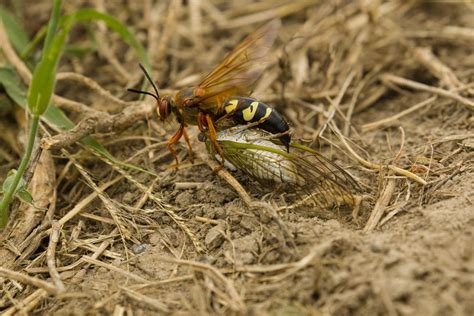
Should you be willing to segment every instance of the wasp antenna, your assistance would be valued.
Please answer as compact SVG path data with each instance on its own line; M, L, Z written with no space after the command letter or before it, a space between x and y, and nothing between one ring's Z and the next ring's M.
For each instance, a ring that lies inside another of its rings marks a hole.
M149 95L153 97L159 102L159 96L157 96L153 94L146 91L139 90L133 89L127 89L128 91L140 94L144 94Z
M149 74L145 68L140 62L139 65L141 69L145 75L146 77L153 87L155 91L157 98L161 98L160 97L157 87Z

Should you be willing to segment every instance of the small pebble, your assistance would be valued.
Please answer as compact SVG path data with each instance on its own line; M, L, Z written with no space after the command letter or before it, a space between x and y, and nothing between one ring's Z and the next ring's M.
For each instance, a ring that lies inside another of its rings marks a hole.
M131 248L133 253L135 254L139 254L144 252L148 248L148 244L133 244Z
M224 221L219 221L219 224L211 228L206 235L205 240L205 242L209 250L212 250L217 248L221 246L224 241L224 237L223 233L225 230L225 225L226 225Z
M372 242L370 246L371 251L375 253L385 253L389 250L388 249L381 241L377 240L373 242Z

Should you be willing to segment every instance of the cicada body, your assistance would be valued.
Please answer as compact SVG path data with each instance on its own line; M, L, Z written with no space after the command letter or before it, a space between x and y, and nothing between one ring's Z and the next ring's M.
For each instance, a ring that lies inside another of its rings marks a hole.
M224 154L224 166L232 171L240 170L258 180L265 182L270 181L276 183L280 183L285 186L287 191L291 191L300 197L299 201L310 201L322 208L326 209L336 205L347 204L354 204L353 191L357 188L357 184L351 175L334 163L317 152L305 146L293 142L289 153L282 142L272 134L257 128L250 129L239 126L222 130L217 133L217 141ZM207 137L206 146L211 156L218 159L215 151Z

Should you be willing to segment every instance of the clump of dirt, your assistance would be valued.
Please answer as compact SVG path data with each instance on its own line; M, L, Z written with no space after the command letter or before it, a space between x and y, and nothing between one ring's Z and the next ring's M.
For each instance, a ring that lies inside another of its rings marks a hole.
M474 8L470 2L377 1L293 2L267 0L258 2L187 1L97 2L92 5L124 22L147 48L161 94L197 84L243 37L266 21L278 16L283 21L270 63L251 95L273 106L289 120L294 140L311 146L348 171L359 184L353 191L362 204L321 209L310 203L295 207L290 196L276 185L263 184L239 172L223 175L206 157L204 145L197 140L197 128L188 129L196 157L190 164L185 143L176 146L181 165L176 171L165 143L178 127L175 123L157 121L154 100L133 101L134 95L124 93L127 87L139 87L142 77L135 53L115 33L94 22L75 30L69 41L87 50L88 54L75 54L69 49L61 62L57 94L93 109L97 113L117 114L130 109L145 109L127 124L107 126L105 120L97 120L94 136L118 159L150 171L155 175L114 165L77 143L43 152L30 181L41 209L14 204L11 224L2 232L1 267L9 271L23 273L27 278L3 274L0 307L7 315L22 311L37 314L191 314L362 315L474 315L474 235L473 73ZM22 152L17 143L22 115L0 112L2 131L0 147L0 177L5 178L7 170L16 164ZM51 4L25 1L21 12L14 2L7 5L32 35L47 21ZM76 123L89 115L68 104L61 106ZM68 1L63 10L70 13L89 4L82 1ZM64 72L80 74L98 82L99 90ZM45 123L42 138L56 133ZM241 184L245 191L236 191L231 179ZM90 33L99 40L91 44ZM8 122L17 117L18 126Z

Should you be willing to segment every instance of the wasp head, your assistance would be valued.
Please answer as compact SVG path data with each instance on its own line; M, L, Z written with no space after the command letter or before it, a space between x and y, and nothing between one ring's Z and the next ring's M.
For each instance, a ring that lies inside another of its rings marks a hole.
M169 116L171 112L171 97L168 96L160 97L157 87L149 74L143 65L139 64L141 69L152 86L155 92L155 94L145 91L133 89L128 89L128 91L136 93L149 95L155 98L157 102L157 112L159 116L162 121L166 120Z

